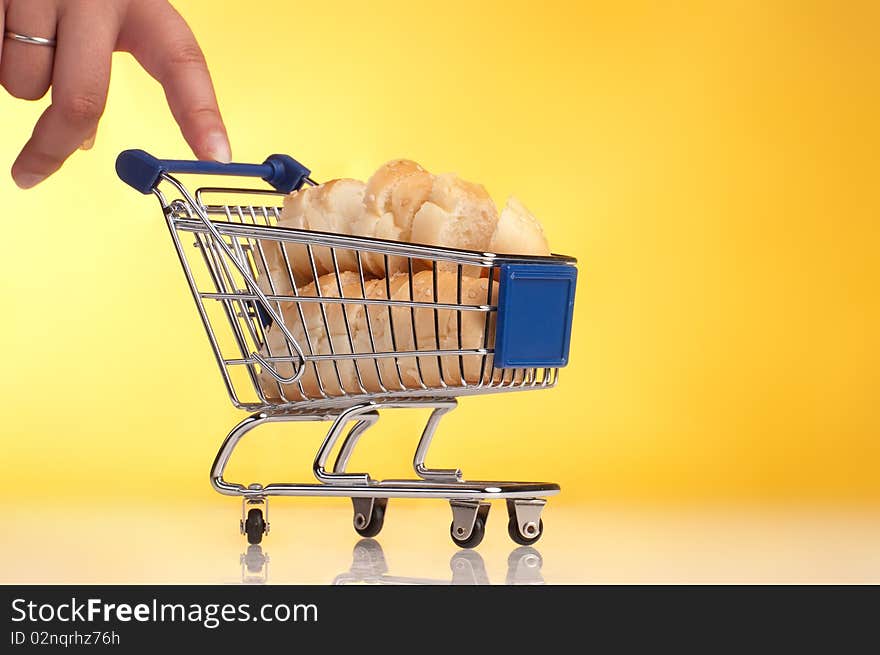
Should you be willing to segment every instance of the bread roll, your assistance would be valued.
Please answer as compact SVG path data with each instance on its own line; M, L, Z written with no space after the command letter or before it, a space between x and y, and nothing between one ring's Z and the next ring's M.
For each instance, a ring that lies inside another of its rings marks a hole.
M462 180L452 173L435 176L429 198L416 213L412 227L411 240L416 243L445 247L482 251L486 251L498 221L497 209L483 186ZM440 263L440 270L454 270L455 265ZM468 274L479 275L479 270L467 270Z
M354 234L353 227L363 232L375 232L376 217L364 213L363 203L365 183L351 179L338 179L313 187L306 187L287 195L277 226L341 234ZM268 294L273 286L276 295L294 295L288 271L292 274L298 288L315 281L307 245L301 243L287 242L284 246L289 268L278 243L263 240L262 245L263 258L256 258L258 272L261 278L268 275L272 281L262 280L260 287ZM315 268L319 276L335 271L331 248L312 245L311 250ZM358 267L354 250L336 248L335 252L339 271L356 271Z
M409 240L414 215L429 197L433 183L433 176L418 164L410 160L401 159L389 161L376 171L367 183L365 195L365 209L379 216L390 212L403 240Z
M282 316L286 326L307 356L372 352L372 344L378 351L391 350L388 311L387 307L376 305L369 307L369 324L365 316L365 305L361 303L349 304L312 302L304 300L282 303ZM378 371L376 364L369 360L322 360L308 363L299 384L280 385L264 370L259 375L260 385L267 397L276 400L282 398L292 401L327 396L333 397L348 393L376 392L381 390L380 381L392 380L391 360L380 360ZM362 289L359 275L351 272L342 272L338 282L334 273L320 277L320 296L334 298L354 298L387 299L399 286L407 281L404 275L387 281L383 279L365 281ZM262 352L271 356L289 356L290 352L283 333L277 325L273 323L266 332L266 344ZM315 298L319 296L315 283L311 283L300 290L301 298ZM282 362L276 364L276 369L282 376L291 376L295 370L292 363Z
M502 211L494 233L489 244L489 250L494 253L511 254L541 255L545 256L550 254L549 246L541 225L533 214L516 198L511 195Z
M283 303L282 314L285 324L306 355L320 355L428 350L473 349L484 347L487 312L448 309L416 308L401 306L328 303L299 301ZM306 370L298 383L281 385L263 369L258 375L259 385L269 400L294 401L340 395L411 389L432 388L477 381L483 368L483 379L488 380L492 372L479 355L414 357L385 357L313 361L306 364ZM382 299L435 303L433 271L424 271L413 276L411 292L408 274L365 281L362 289L360 276L349 272L341 275L338 284L334 274L320 277L320 295L324 297ZM479 278L462 277L461 304L480 305L497 301L497 285L493 285L492 298L488 298L488 280ZM446 272L437 272L437 303L458 304L457 275ZM274 323L267 331L263 356L290 356L290 351L281 330ZM281 375L290 376L294 371L292 363L282 362L274 364ZM300 290L303 298L319 296L313 282ZM494 335L494 314L489 313L489 333Z
M410 160L401 159L389 161L379 168L371 177L366 186L365 197L365 212L379 217L373 235L362 231L357 233L382 239L405 242L410 241L413 218L422 205L429 197L433 182L433 176L418 164ZM386 275L385 264L385 256L381 253L365 252L363 257L366 267L372 274L380 277ZM389 275L409 269L405 257L389 257Z
M488 347L493 347L495 313L468 310L397 307L392 308L397 351L480 349L484 347L487 324L490 337ZM410 389L420 388L422 381L427 388L461 385L463 380L469 383L477 383L483 367L483 376L487 381L492 372L489 364L482 366L482 357L478 355L445 355L400 358L399 363L404 385ZM463 276L460 297L457 287L457 274L438 270L436 296L433 271L423 271L413 276L412 295L408 284L399 286L393 296L393 300L413 300L417 302L471 305L497 304L497 283L493 283L492 296L488 295L488 279Z
M258 274L258 283L264 294L293 295L291 276L298 287L306 284L313 278L305 245L299 243L287 242L283 244L283 250L280 242L262 239L254 253L254 257ZM285 197L281 215L277 223L279 227L293 228L303 230L309 229L306 217L306 207L310 205L313 197L318 193L318 188L309 186L294 192Z
M361 256L362 266L369 275L377 277L383 277L387 274L392 276L401 272L408 271L408 257L388 255L383 253L364 250ZM396 224L392 212L387 212L372 221L373 231L369 236L390 241L404 241L401 230ZM386 256L388 265L386 270ZM356 229L360 229L359 225Z
M366 185L361 181L350 179L337 179L316 187L315 201L306 208L306 219L310 230L338 234L354 234L353 225L360 224L359 229L366 231L370 229L369 219L376 219L364 213L364 197ZM320 275L334 272L333 251L326 247L312 247L317 260L317 267ZM341 271L357 271L356 255L352 249L335 248L336 266Z

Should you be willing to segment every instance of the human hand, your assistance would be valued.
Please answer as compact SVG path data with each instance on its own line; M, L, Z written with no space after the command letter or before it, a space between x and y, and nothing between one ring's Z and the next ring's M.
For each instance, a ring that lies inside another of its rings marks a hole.
M166 0L0 0L0 29L6 32L0 44L0 82L12 96L32 100L42 98L51 86L52 102L37 122L31 136L12 166L12 177L21 189L33 187L60 168L64 161L78 148L90 148L106 103L111 67L111 56L114 51L129 51L147 72L163 85L170 109L186 140L198 158L228 162L231 156L229 143L204 57L194 36L185 21ZM57 40L55 47L16 40L10 33Z

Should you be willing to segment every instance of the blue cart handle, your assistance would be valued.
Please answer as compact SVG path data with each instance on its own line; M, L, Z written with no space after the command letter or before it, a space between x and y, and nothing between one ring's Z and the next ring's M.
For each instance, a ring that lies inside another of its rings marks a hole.
M261 164L224 163L203 161L159 159L142 150L133 149L121 152L116 159L116 172L125 183L144 194L152 193L164 173L177 173L221 175L262 178L278 191L287 193L301 187L310 174L310 170L288 155L276 154L270 156Z

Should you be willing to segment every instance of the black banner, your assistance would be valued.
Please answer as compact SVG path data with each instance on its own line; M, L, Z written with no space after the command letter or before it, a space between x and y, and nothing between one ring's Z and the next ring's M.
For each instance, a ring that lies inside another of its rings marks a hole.
M347 645L389 647L396 644L417 648L417 644L469 651L479 643L556 652L609 640L617 644L703 643L710 651L722 644L765 645L775 637L787 645L805 638L814 646L824 643L838 651L843 643L869 631L876 620L878 597L877 588L729 587L470 587L152 586L0 586L5 629L0 653L89 648L96 652L137 652L188 645L224 652L288 644L293 649L304 644Z

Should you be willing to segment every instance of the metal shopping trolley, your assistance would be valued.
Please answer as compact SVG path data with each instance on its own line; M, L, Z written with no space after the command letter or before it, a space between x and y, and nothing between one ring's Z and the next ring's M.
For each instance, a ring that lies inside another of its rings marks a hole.
M465 481L460 469L429 468L425 460L438 422L465 395L544 389L556 386L559 369L567 364L577 271L574 258L562 256L537 257L475 252L276 226L284 194L314 183L309 170L287 155L273 155L260 165L158 159L139 149L121 152L115 166L121 179L143 194L153 193L159 200L190 289L233 405L252 413L231 430L223 442L211 468L211 485L221 494L242 497L241 531L253 545L269 532L269 496L331 496L352 498L355 530L363 537L374 537L382 529L388 498L443 498L452 508L451 538L459 547L471 548L482 542L491 499L505 499L509 516L508 533L515 542L529 546L542 536L545 498L560 492L557 484L531 482ZM268 422L328 421L331 425L313 460L314 483L240 484L224 480L224 471L237 444L249 431ZM432 410L412 458L417 479L379 481L366 474L345 470L358 440L379 418L379 409L419 408ZM384 294L366 293L366 287L376 288L364 270L363 257L368 253L409 277L398 292ZM191 193L172 173L263 178L273 189L202 187ZM273 248L292 272L291 256L307 258L315 283L305 286L290 273L282 286L268 274L267 255ZM330 263L338 294L322 291L316 260ZM486 298L463 298L464 280L477 276L485 280ZM433 294L414 296L413 284L416 274L433 278ZM464 325L477 320L481 342L463 341ZM403 379L401 365L415 362L415 381ZM352 325L356 312L370 339L365 341ZM386 314L384 341L378 338L377 317ZM318 307L319 323L308 323L304 315ZM441 276L448 292L437 294ZM355 381L342 383L341 370ZM400 315L412 317L408 323L399 323ZM429 326L417 335L416 324Z

